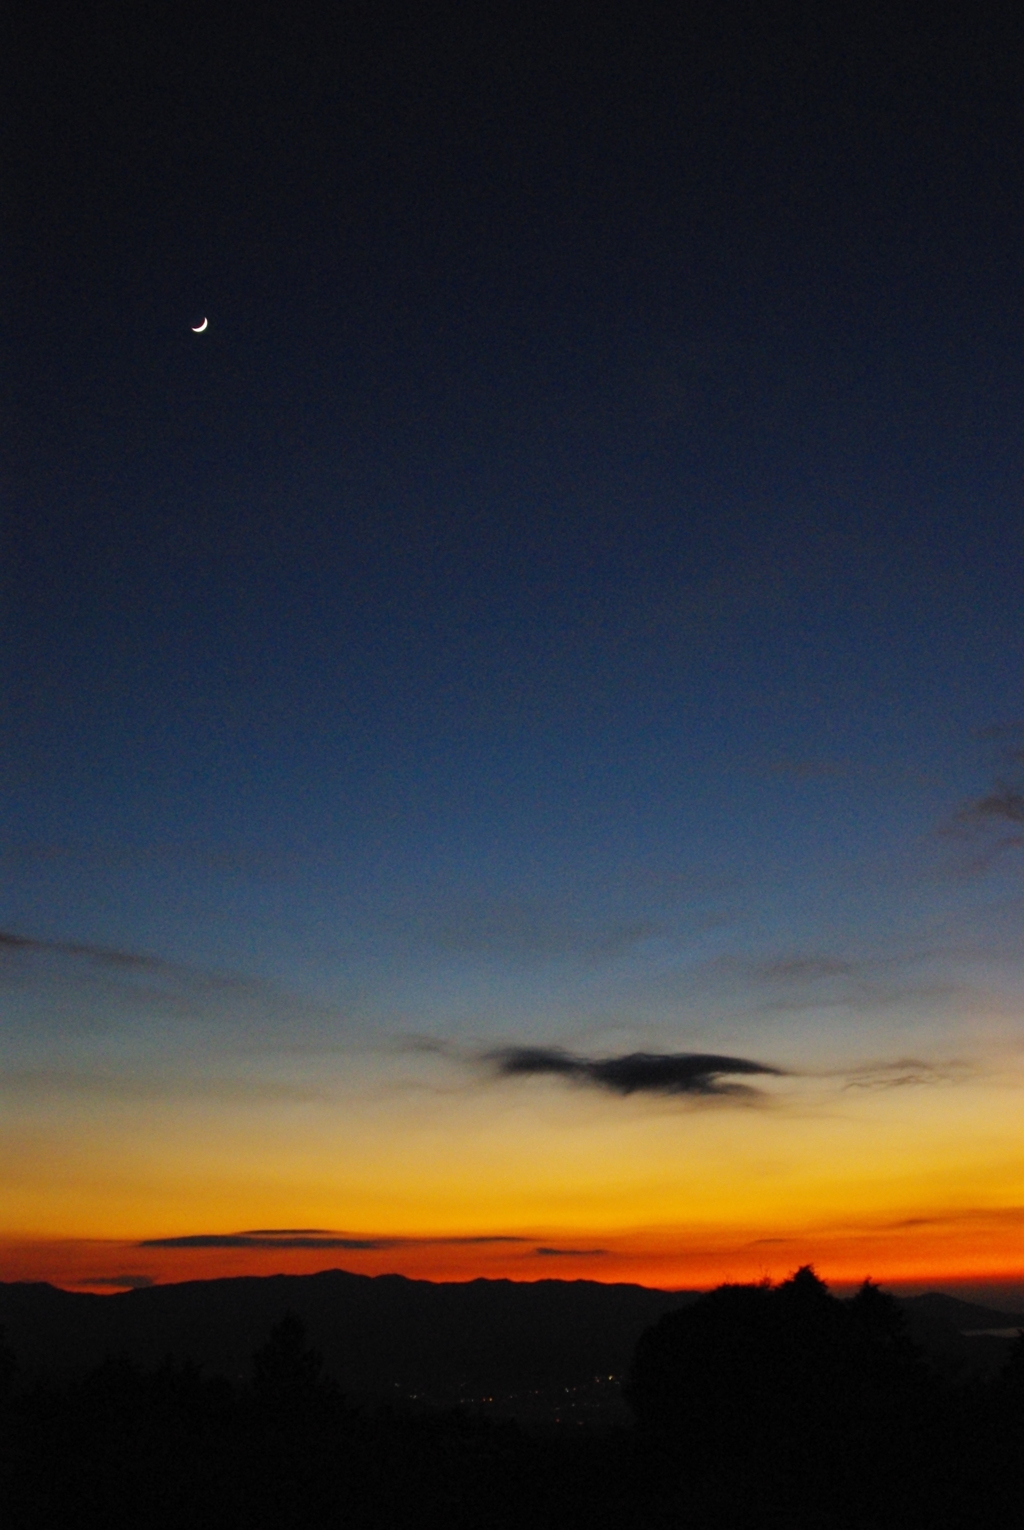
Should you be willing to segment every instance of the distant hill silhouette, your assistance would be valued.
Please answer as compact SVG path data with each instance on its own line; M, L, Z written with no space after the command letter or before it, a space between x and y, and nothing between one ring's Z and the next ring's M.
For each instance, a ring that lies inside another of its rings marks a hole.
M0 1323L25 1375L66 1376L90 1369L110 1355L124 1355L142 1367L187 1360L236 1381L250 1375L252 1354L286 1311L297 1315L324 1361L325 1372L356 1398L413 1398L438 1405L592 1383L596 1375L623 1377L640 1334L667 1312L695 1299L698 1293L657 1291L634 1285L552 1280L529 1283L481 1279L465 1283L430 1283L393 1275L370 1277L335 1270L312 1275L222 1279L160 1286L106 1296L68 1292L43 1284L0 1284Z
M970 1302L939 1292L932 1292L918 1296L900 1298L910 1323L923 1320L951 1326L964 1333L1024 1327L1024 1313L1001 1310Z
M1008 1312L964 1301L943 1293L933 1292L919 1296L901 1298L901 1305L906 1316L909 1335L926 1353L931 1363L949 1380L990 1379L1006 1364L1013 1341L1013 1331L1024 1328L1024 1313Z
M142 1367L155 1367L168 1357L238 1381L250 1378L253 1353L286 1311L297 1315L324 1361L324 1372L355 1398L413 1400L434 1405L493 1403L498 1411L543 1415L566 1388L587 1387L596 1376L617 1378L603 1396L610 1402L627 1370L638 1338L665 1314L695 1301L700 1293L578 1281L518 1282L480 1279L466 1283L430 1283L394 1275L371 1277L335 1270L312 1275L235 1278L164 1285L107 1296L63 1291L45 1284L0 1283L0 1321L24 1377L64 1378L92 1369L109 1356L123 1355ZM910 1336L949 1380L993 1376L1005 1362L1013 1340L976 1333L1024 1326L1024 1316L932 1294L902 1299Z

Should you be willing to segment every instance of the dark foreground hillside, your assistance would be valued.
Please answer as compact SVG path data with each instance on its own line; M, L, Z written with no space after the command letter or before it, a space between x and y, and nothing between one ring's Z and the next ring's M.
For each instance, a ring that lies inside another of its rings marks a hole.
M253 1353L242 1383L170 1361L151 1369L115 1355L84 1376L25 1384L11 1346L0 1349L0 1523L5 1529L170 1530L170 1526L388 1530L438 1526L447 1530L693 1526L695 1530L1019 1530L1024 1523L1024 1339L1011 1346L1007 1365L992 1379L956 1384L929 1364L910 1337L900 1304L868 1284L852 1301L837 1301L808 1269L779 1286L725 1287L662 1315L639 1339L626 1383L634 1420L628 1427L533 1432L462 1409L356 1405L325 1372L298 1316L285 1315Z

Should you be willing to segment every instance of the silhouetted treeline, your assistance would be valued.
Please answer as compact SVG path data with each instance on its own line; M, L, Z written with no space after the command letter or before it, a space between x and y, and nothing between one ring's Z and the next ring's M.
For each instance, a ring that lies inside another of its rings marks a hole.
M1024 1524L1024 1338L997 1379L955 1387L932 1370L908 1338L898 1303L868 1283L852 1301L838 1301L808 1268L780 1286L726 1286L661 1319L638 1343L627 1389L636 1425L597 1433L537 1434L458 1411L407 1413L383 1407L355 1408L323 1370L298 1318L286 1314L254 1356L251 1380L235 1384L171 1362L153 1371L115 1357L76 1382L19 1388L15 1354L0 1344L0 1524L13 1530L74 1526L76 1530L162 1530L166 1527L330 1527L560 1530L674 1526L703 1530L766 1530L773 1526L834 1530L1019 1530Z
M1013 1398L1021 1388L1011 1380L956 1389L941 1380L907 1336L903 1311L894 1299L867 1282L853 1300L836 1300L808 1267L781 1285L723 1286L683 1311L667 1316L639 1340L629 1383L640 1443L663 1502L671 1501L700 1525L874 1527L891 1526L971 1527L1024 1526L1019 1467L1024 1438ZM1006 1375L1020 1369L1019 1347Z

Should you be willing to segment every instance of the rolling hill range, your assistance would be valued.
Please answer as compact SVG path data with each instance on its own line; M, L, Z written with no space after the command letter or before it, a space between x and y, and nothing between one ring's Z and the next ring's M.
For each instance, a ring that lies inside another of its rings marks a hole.
M580 1281L432 1283L393 1276L368 1277L335 1270L313 1275L223 1279L152 1287L109 1296L69 1292L43 1284L0 1283L0 1321L26 1380L63 1377L95 1367L107 1356L124 1354L146 1368L167 1359L193 1361L207 1371L238 1380L250 1375L252 1354L286 1312L297 1313L327 1370L353 1398L402 1401L444 1406L460 1403L524 1417L598 1416L621 1412L618 1390L639 1335L667 1312L696 1299L699 1293ZM911 1335L941 1372L953 1381L993 1374L1006 1359L1013 1331L1024 1317L934 1294L903 1299Z
M355 1397L416 1399L440 1405L554 1391L622 1377L640 1333L666 1312L696 1298L698 1293L656 1291L638 1286L552 1280L530 1283L480 1279L467 1283L435 1284L394 1275L370 1277L335 1270L313 1275L226 1279L159 1286L105 1296L64 1291L44 1284L0 1284L0 1323L25 1375L57 1377L96 1366L107 1355L123 1353L146 1367L168 1358L193 1360L208 1371L239 1379L250 1374L252 1355L286 1311L298 1314L310 1341L323 1355L325 1370Z

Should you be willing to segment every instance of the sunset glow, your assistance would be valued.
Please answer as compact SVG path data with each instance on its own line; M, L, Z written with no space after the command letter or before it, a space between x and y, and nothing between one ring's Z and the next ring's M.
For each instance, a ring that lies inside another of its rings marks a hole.
M418 1067L405 1060L387 1089L376 1067L360 1091L349 1074L314 1104L265 1106L162 1102L106 1104L101 1123L90 1105L66 1108L45 1135L27 1108L5 1130L7 1236L2 1251L7 1278L46 1279L72 1286L126 1273L162 1281L337 1267L434 1279L582 1277L681 1287L781 1276L809 1261L833 1281L1021 1280L1024 1198L1020 1079L1005 1065L1000 1079L955 1076L860 1088L829 1078L777 1080L758 1102L606 1099L542 1079L519 1085L464 1074L459 1065ZM440 1108L425 1086L442 1073L451 1087Z

